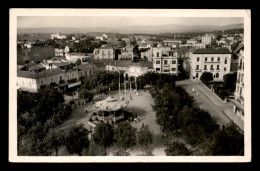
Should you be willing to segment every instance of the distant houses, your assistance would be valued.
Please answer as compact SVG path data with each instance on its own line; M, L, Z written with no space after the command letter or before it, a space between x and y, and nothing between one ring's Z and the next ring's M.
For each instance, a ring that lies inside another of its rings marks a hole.
M68 37L65 35L61 35L59 31L57 34L51 34L51 39L65 39Z

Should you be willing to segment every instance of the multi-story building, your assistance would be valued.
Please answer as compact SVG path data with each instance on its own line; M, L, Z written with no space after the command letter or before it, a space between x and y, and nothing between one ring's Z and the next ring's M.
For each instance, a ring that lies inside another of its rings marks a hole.
M66 39L68 37L66 35L62 35L58 32L57 34L51 34L51 39L55 39L53 38L60 39Z
M94 59L114 59L115 57L115 50L110 46L106 46L102 47L94 49L93 53L94 55Z
M172 50L171 49L170 47L161 47L163 48L153 48L153 68L155 72L160 73L167 74L171 74L178 75L178 67L177 52ZM170 48L168 49L166 48Z
M242 48L239 53L239 62L238 66L237 75L236 89L234 94L235 98L234 105L234 109L233 109L236 114L242 119L244 119L244 51Z
M198 49L193 52L190 56L190 78L193 80L200 80L200 78L203 72L209 72L213 74L213 77L214 81L223 81L223 76L228 73L230 72L231 60L231 52L230 50L226 48L212 49L207 48L205 49Z
M54 84L61 90L65 91L68 89L70 89L78 86L81 85L81 81L79 79L82 77L87 77L93 74L96 69L97 71L97 67L93 64L86 64L80 65L77 67L73 67L71 64L67 63L54 63L57 65L56 68L52 69L38 71L24 70L18 69L17 72L17 87L20 91L24 91L33 93L37 93L42 86Z
M211 45L212 36L211 36L207 34L201 37L202 43L207 45Z

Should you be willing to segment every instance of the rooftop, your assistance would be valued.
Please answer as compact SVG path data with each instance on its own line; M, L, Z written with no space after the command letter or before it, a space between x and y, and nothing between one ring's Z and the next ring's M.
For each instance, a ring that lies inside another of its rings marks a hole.
M193 52L193 54L231 54L231 51L227 48L222 48L216 49L210 48L207 48L203 49L198 49Z
M80 70L85 70L92 69L96 67L94 64L81 64L83 65L79 65L77 68Z
M57 69L52 69L41 71L43 72L34 73L29 71L25 71L19 70L17 72L17 77L30 78L34 79L41 78L49 76L58 74L63 72L63 70L59 68L55 68Z
M52 64L58 67L67 66L71 64L68 62L62 62L60 63L54 63Z
M28 69L29 70L33 70L44 69L45 67L41 65L31 65L33 66L29 66Z

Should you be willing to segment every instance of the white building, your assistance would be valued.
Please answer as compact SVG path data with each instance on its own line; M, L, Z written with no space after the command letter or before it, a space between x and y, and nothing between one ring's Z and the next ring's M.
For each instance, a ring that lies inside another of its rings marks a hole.
M175 51L170 50L172 49L168 49L165 47L161 47L163 48L153 48L153 68L155 72L160 73L167 74L171 74L178 75L178 67L177 52Z
M187 44L197 44L197 41L193 39L189 39L191 40L187 40Z
M105 46L103 47L102 47L94 49L93 53L94 55L94 59L113 59L115 58L115 54L114 49L110 46Z
M211 45L212 36L211 36L207 34L203 36L202 37L201 39L203 44L207 45Z
M203 72L209 72L213 74L213 77L214 81L223 81L223 76L228 73L230 72L231 62L231 52L229 49L225 48L221 48L219 49L198 49L193 52L190 57L190 78L193 80L200 80L200 78Z
M238 67L239 67L237 71L237 76L236 89L234 94L235 96L234 107L234 112L242 119L244 119L244 50L240 50L239 55L239 62Z
M87 62L90 58L88 55L87 57L85 53L66 53L65 57L66 55L66 59L68 62L75 63L78 59L82 62L81 63Z
M60 39L66 39L68 37L66 35L62 35L58 32L57 34L51 34L51 39L55 39L53 38Z

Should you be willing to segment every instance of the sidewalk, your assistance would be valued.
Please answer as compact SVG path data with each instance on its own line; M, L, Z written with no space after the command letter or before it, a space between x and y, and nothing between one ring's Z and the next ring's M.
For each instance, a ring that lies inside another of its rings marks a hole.
M225 105L226 104L217 97L216 96L215 94L208 89L202 84L196 84L195 87L206 96L208 97L210 101L211 101L215 104L219 106Z
M244 121L231 110L230 109L226 109L222 111L225 115L229 117L240 129L244 131Z

